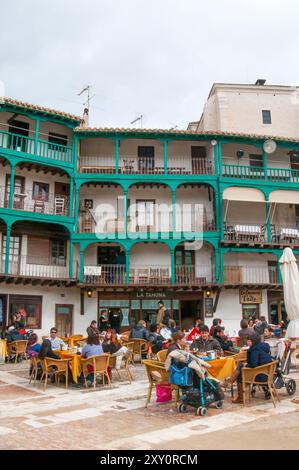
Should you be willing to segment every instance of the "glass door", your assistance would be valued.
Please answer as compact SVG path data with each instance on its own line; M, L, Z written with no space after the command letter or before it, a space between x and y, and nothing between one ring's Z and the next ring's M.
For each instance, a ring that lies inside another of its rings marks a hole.
M155 200L136 200L136 207L137 211L136 216L136 226L137 224L136 231L151 231L154 229L155 221Z

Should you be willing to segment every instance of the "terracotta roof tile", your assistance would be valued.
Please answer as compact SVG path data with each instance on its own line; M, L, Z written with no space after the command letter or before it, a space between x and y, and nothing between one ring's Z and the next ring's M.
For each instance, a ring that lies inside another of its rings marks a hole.
M77 133L84 133L89 134L96 133L103 134L107 133L114 134L154 134L181 135L191 136L199 135L197 136L223 137L229 137L246 138L256 140L263 140L272 139L278 141L282 141L295 143L299 143L299 139L281 136L266 135L256 134L251 134L235 132L209 131L176 130L166 129L152 129L130 128L88 128L78 127L73 130Z
M37 111L54 116L57 116L66 118L73 121L80 122L82 118L78 116L67 113L62 111L56 110L38 105L28 103L6 97L1 97L0 100L0 105L3 104L11 105L15 106L29 110L33 110Z

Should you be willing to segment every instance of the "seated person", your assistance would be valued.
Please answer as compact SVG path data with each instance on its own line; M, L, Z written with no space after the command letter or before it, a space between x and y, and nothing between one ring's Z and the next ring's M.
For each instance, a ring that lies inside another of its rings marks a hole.
M20 332L20 330L19 328L15 328L15 326L10 326L7 330L6 336L7 342L11 342L15 341L24 340L24 334Z
M205 378L206 368L210 368L209 364L190 354L186 345L186 339L185 334L179 331L179 332L172 334L172 341L168 348L167 356L165 363L165 368L167 371L170 370L172 364L175 363L179 368L183 368L187 365L190 369L194 370L199 377L203 379Z
M117 337L117 335L113 329L108 329L106 332L105 337L102 343L102 346L104 353L108 353L116 357L116 369L120 369L121 368L122 360L123 358L128 356L130 353L129 349L125 346L122 345L119 341Z
M137 324L137 325L132 328L129 338L136 339L141 339L148 340L149 333L146 327L146 323L144 320L140 320Z
M177 332L180 330L177 327L175 320L171 319L170 319L168 323L168 325L170 329L172 334Z
M88 336L95 336L99 334L99 331L97 327L97 323L94 319L94 321L92 321L90 325L87 329L86 331Z
M255 321L254 330L261 336L264 334L264 330L266 327L267 329L269 325L268 324L265 317L263 316L261 316L260 319L256 319Z
M263 341L268 344L269 344L270 348L271 355L272 357L276 357L278 352L278 344L280 341L276 338L275 338L273 334L273 330L269 327L265 327L263 335Z
M60 356L57 354L53 352L51 342L49 339L45 339L42 343L37 358L43 360L41 359L49 358L56 359L60 359Z
M247 320L243 319L242 319L240 323L240 325L241 329L239 330L238 335L240 339L240 345L243 346L247 344L247 341L250 336L254 333L254 330L251 328L249 328Z
M51 345L52 349L56 350L60 350L62 346L63 349L67 349L67 347L63 340L57 336L57 329L56 327L52 327L50 331L50 335L47 339L51 342Z
M152 324L150 327L150 331L148 339L150 341L151 345L152 352L156 354L158 352L163 349L163 345L168 342L167 341L160 333L160 326L156 324Z
M37 334L33 333L32 333L28 339L27 348L26 352L30 358L37 356L41 348L41 346L39 342L38 343L38 338Z
M166 341L167 340L171 340L172 334L171 328L167 325L161 323L159 326L160 326L160 333Z
M103 354L103 349L101 344L100 343L99 335L95 335L97 336L90 336L88 337L85 345L83 346L82 351L82 357L84 358L88 358L94 356L99 356ZM87 364L87 369L89 373L87 376L87 385L91 387L94 382L94 375L93 373L94 369L92 365Z
M234 347L232 341L228 340L224 332L224 327L222 327L218 325L218 326L215 327L214 330L213 338L217 340L218 341L220 345L222 350L225 351L238 352Z
M206 354L208 350L209 351L215 350L216 354L220 355L222 351L221 347L218 341L210 336L209 331L209 327L206 325L202 325L201 328L201 336L193 341L190 347L190 350L196 350L201 353Z
M193 340L198 338L201 334L201 326L203 325L203 321L199 319L198 319L195 324L195 325L189 333L187 338L189 342L190 341L194 341Z
M214 318L216 319L213 319L211 328L210 329L210 336L213 336L215 327L217 326L221 326L222 320L218 318Z
M268 343L262 342L262 337L255 332L247 341L249 348L247 352L247 364L240 363L237 367L233 375L224 381L222 385L226 386L233 383L237 380L238 389L238 393L236 397L232 398L232 403L243 403L242 390L242 375L241 373L242 367L246 367L253 368L266 364L270 363L272 360L270 352L270 347ZM256 381L262 381L266 380L266 374L260 374L256 376Z

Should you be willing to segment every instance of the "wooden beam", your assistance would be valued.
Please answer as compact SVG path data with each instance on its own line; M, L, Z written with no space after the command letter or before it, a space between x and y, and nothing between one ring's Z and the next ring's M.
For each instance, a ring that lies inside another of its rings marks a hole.
M217 289L215 300L213 307L213 312L215 313L217 309L218 304L221 292L221 288Z

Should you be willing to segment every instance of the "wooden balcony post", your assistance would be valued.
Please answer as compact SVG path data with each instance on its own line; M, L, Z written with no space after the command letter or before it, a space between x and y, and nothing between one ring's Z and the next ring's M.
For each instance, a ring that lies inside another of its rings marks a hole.
M73 265L74 249L72 239L70 239L69 242L69 278L72 279L73 277Z
M128 194L128 190L126 189L124 189L124 234L125 238L127 238L128 230Z
M7 223L6 230L6 243L5 262L5 274L9 274L9 262L10 248L11 230L11 223Z
M217 281L221 284L223 284L225 279L224 278L224 254L222 250L220 248L219 255L219 273L218 278L219 276L219 281Z
M80 269L79 278L79 282L82 283L84 282L84 250L81 249L81 246L80 249Z
M13 209L14 190L15 178L15 162L11 162L10 164L11 166L10 183L9 200L9 209Z
M34 154L37 155L38 155L38 143L39 135L40 123L40 119L38 118L36 118L35 123L35 129L34 146Z
M130 282L130 250L126 250L125 252L126 256L126 274L125 276L126 280L126 284L129 284Z
M75 194L75 205L74 210L75 226L75 230L78 231L79 212L79 193L80 189L77 185L76 187Z
M268 176L267 169L268 171L267 164L267 154L263 149L263 163L264 175L264 179L267 180L268 180Z
M175 250L173 249L170 250L171 258L171 283L174 284L175 284L176 280L175 265Z
M176 232L176 189L172 189L172 231L173 233Z
M223 142L219 141L217 147L218 147L217 151L218 159L219 173L219 177L221 177L223 176L222 159L222 143Z
M267 241L269 242L273 242L271 233L271 229L270 212L270 205L269 201L266 201L266 213L267 231Z

